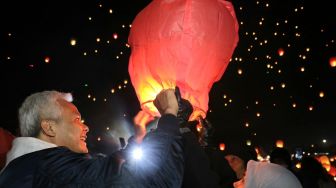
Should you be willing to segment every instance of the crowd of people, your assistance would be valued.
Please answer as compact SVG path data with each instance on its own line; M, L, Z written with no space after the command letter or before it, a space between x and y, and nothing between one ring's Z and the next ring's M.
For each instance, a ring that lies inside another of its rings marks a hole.
M112 154L106 155L90 155L85 141L90 128L81 121L81 115L77 108L72 102L72 94L55 91L46 91L35 93L27 97L19 109L19 120L20 136L16 137L0 128L1 151L1 162L0 187L140 187L188 187L263 188L336 188L335 182L319 162L313 157L303 157L300 171L294 170L290 154L285 148L275 148L271 153L269 162L258 161L255 149L248 146L229 146L224 152L209 146L210 141L208 137L211 131L211 125L201 118L195 122L188 121L192 111L191 104L180 96L177 89L168 89L160 91L153 103L161 115L155 130L146 133L146 124L152 120L145 112L141 111L134 118L136 134L129 139L126 147ZM195 131L195 125L201 120L208 132L204 133L201 138ZM139 148L147 154L140 159L134 158L132 153Z

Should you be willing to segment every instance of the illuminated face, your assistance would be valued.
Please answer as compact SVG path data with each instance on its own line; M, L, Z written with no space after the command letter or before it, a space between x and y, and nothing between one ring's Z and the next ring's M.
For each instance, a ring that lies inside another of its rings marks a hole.
M244 178L242 178L242 179L238 181L233 183L234 188L244 188L245 186Z
M236 174L237 178L240 179L244 176L245 172L245 170L244 161L242 159L235 155L226 155L225 157L228 162L230 166Z
M62 99L63 100L58 100L58 101L62 108L60 121L56 122L55 131L56 132L55 139L55 144L59 146L64 146L77 153L88 153L88 149L86 143L87 133L89 129L86 125L81 122L81 116L78 110L75 105Z

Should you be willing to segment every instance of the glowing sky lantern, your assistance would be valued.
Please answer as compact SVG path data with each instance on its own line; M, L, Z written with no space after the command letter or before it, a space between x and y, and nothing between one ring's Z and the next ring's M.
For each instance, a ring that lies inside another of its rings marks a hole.
M284 141L282 140L277 140L276 143L276 147L281 148L285 147L284 146Z
M46 62L44 63L48 63L46 64L50 63L50 57L45 57L44 61Z
M279 48L278 51L279 56L283 56L284 54L284 49L283 48Z
M323 156L320 156L318 160L319 160L323 167L329 172L330 171L330 167L331 167L329 159L326 155L321 155Z
M330 169L328 173L333 176L335 177L333 178L336 178L336 167L332 166L330 166ZM336 181L336 180L335 180L335 181Z
M225 149L225 144L224 143L220 143L219 146L220 151L224 151Z
M336 55L335 57L331 57L329 60L330 66L332 67L336 67Z
M238 42L238 24L232 4L230 2L222 0L154 0L138 14L132 24L128 42L131 47L131 54L129 62L129 74L142 108L154 116L158 114L152 102L157 94L163 89L173 88L177 85L180 89L182 97L190 101L193 106L194 110L192 117L199 115L205 117L208 110L208 94L212 87L213 83L219 80L225 71L234 50Z

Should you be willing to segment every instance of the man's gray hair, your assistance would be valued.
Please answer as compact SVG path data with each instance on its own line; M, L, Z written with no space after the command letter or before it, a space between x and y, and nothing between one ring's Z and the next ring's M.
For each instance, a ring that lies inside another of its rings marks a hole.
M59 99L63 99L71 103L73 99L71 93L64 93L56 91L44 91L42 92L35 93L27 97L21 106L19 110L19 125L21 136L30 137L37 137L41 130L40 124L42 120L51 120L58 121L61 115L62 108L58 102Z

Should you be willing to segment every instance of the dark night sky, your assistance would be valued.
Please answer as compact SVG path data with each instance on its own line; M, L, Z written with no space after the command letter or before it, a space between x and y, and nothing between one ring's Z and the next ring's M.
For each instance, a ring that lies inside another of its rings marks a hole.
M325 0L314 2L300 0L264 1L249 1L238 0L233 1L240 26L240 40L229 65L221 80L213 85L210 96L208 119L216 128L216 138L227 143L245 142L250 139L255 144L267 148L271 147L277 139L283 139L289 148L300 146L323 145L322 140L327 139L326 145L336 144L336 67L330 66L329 59L336 56L336 22L330 1ZM26 96L34 92L50 89L72 92L76 103L86 123L91 127L90 136L90 147L96 147L98 137L108 140L107 127L112 129L119 125L130 127L131 122L139 107L135 93L130 82L127 68L130 50L126 45L130 25L136 14L148 4L149 0L106 0L101 1L51 1L39 3L32 1L3 1L0 6L1 24L0 58L1 114L1 126L15 133L17 126L17 110ZM281 47L284 51L284 56L279 56L278 51ZM72 39L76 40L76 46L69 44ZM46 57L50 59L49 63L44 62ZM119 37L114 40L114 33Z

